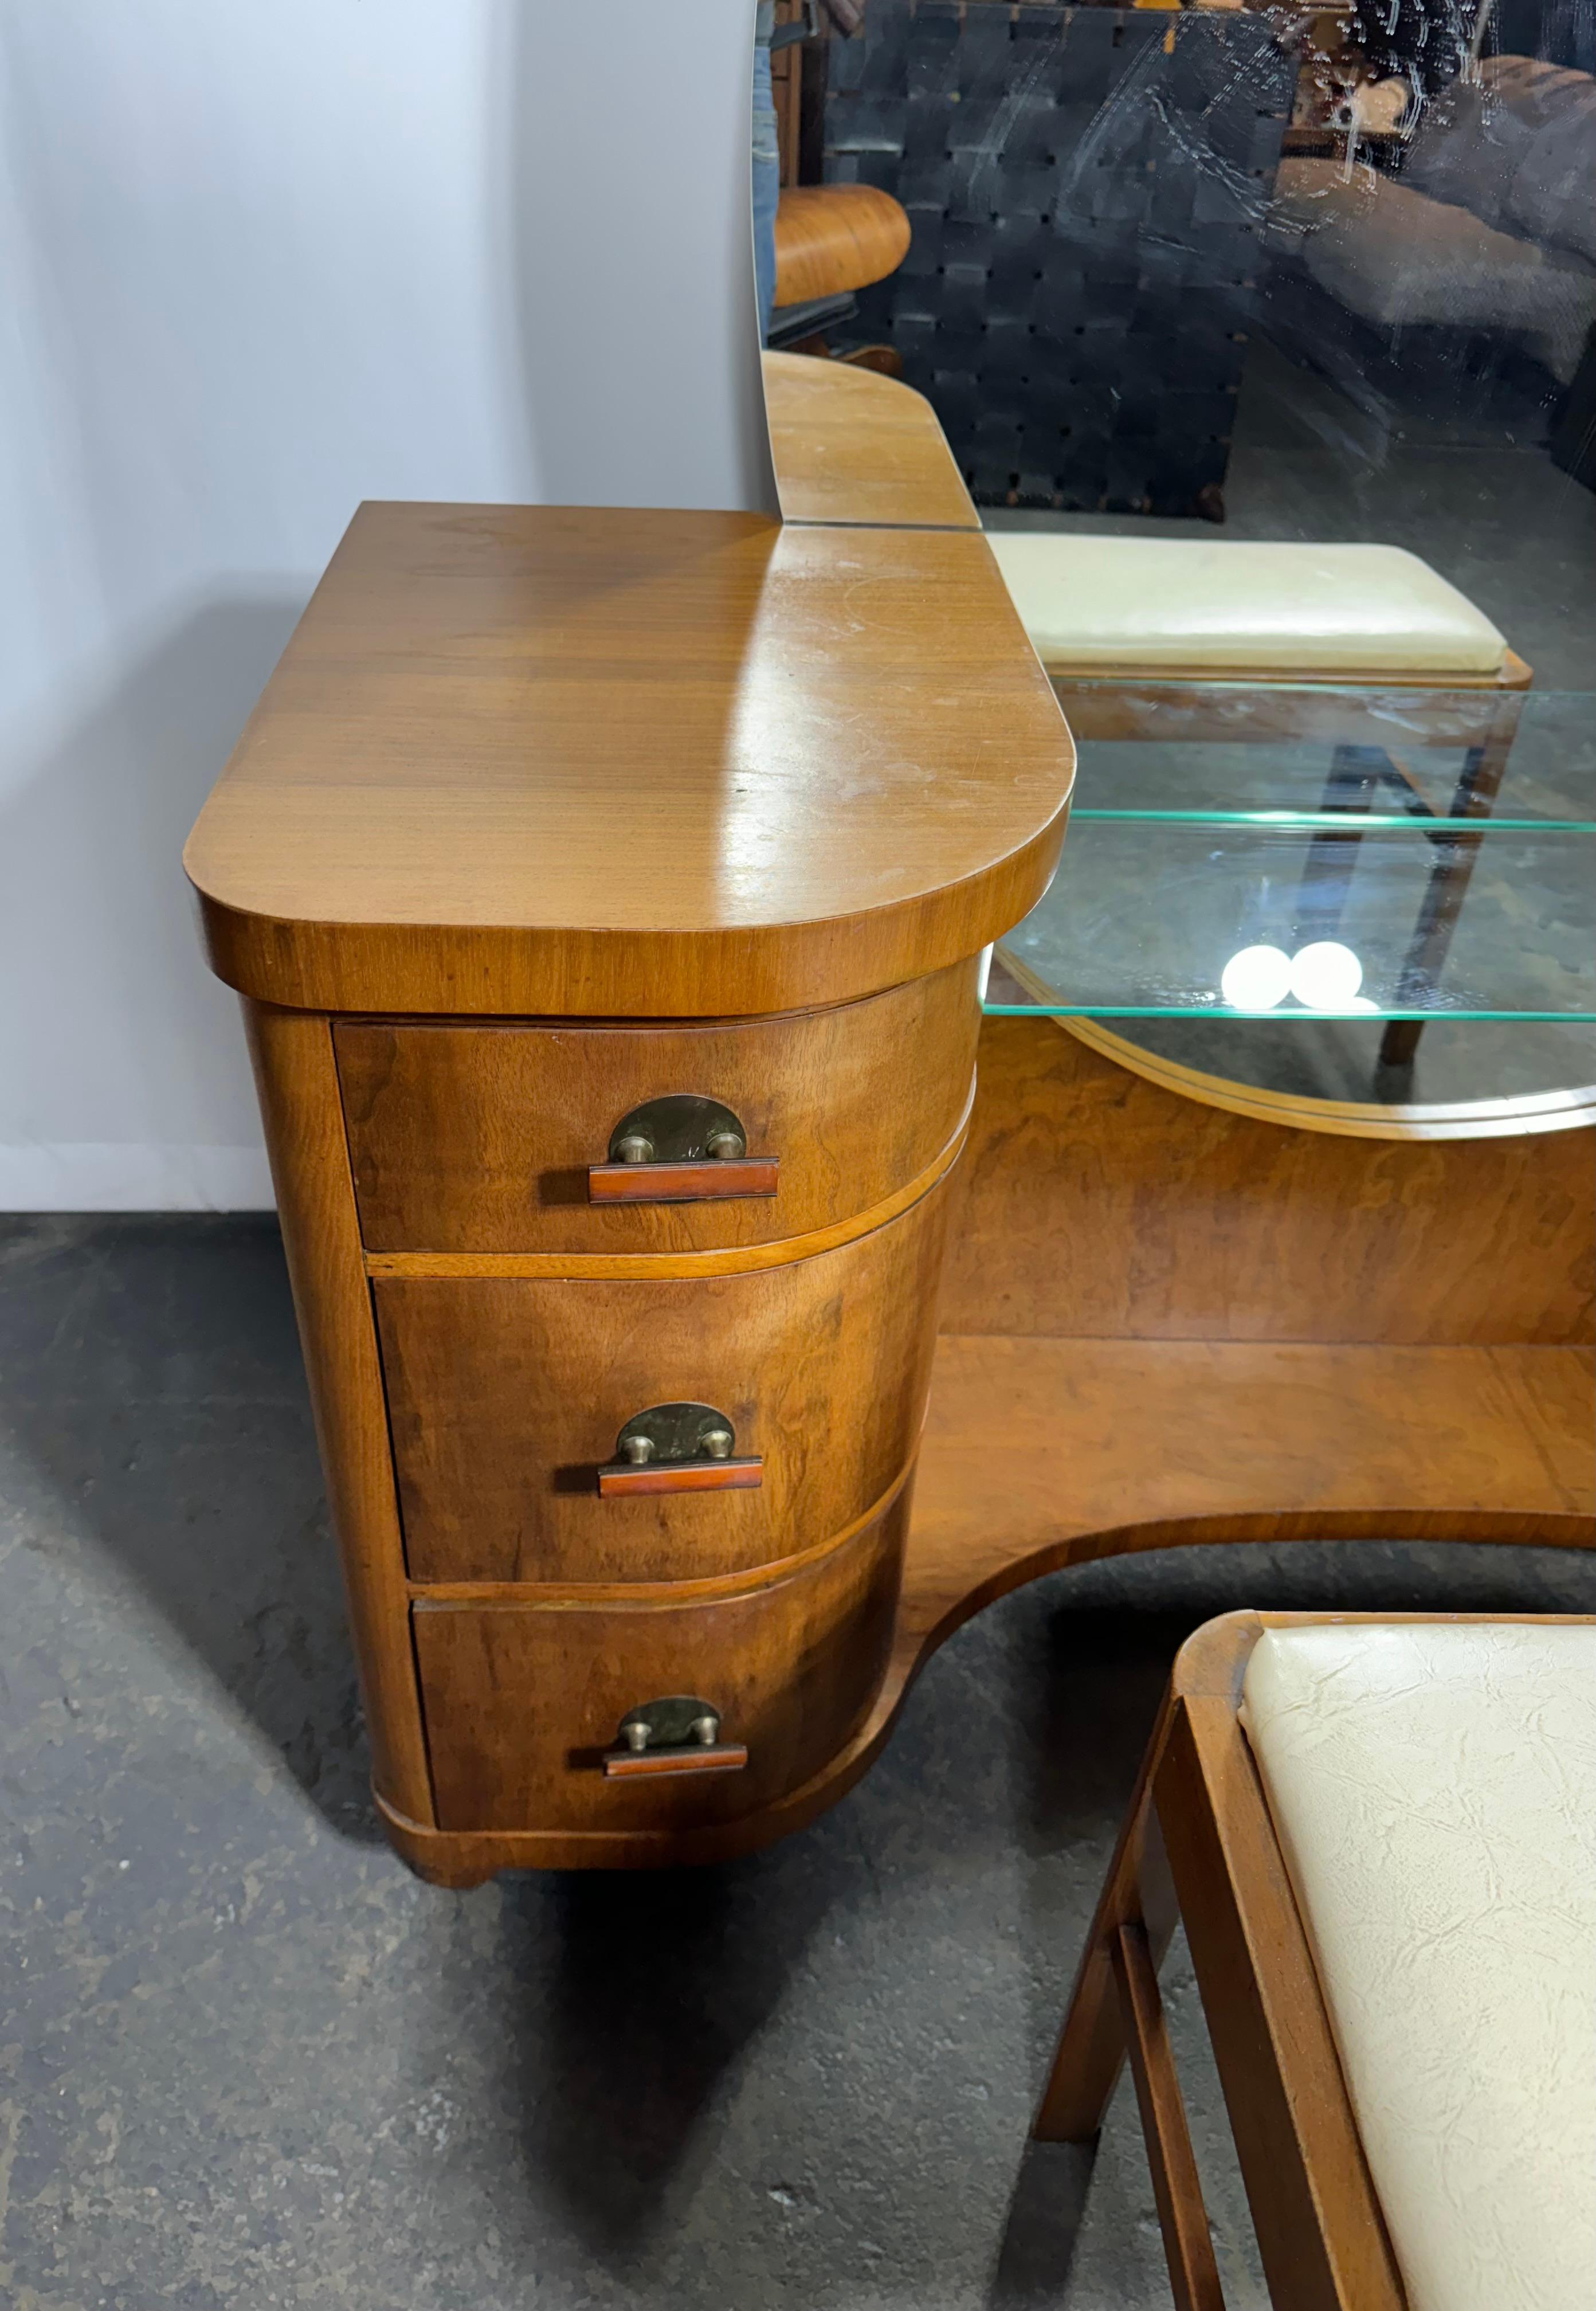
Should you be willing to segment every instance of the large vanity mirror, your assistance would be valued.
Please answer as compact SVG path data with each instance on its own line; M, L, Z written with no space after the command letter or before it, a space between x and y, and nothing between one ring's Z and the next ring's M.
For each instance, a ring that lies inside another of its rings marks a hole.
M1357 0L1345 7L1012 5L1010 0L777 0L759 16L755 233L764 254L767 403L788 517L983 526L1078 740L1079 768L1064 862L1050 895L999 949L988 1007L1052 1011L1130 1063L1191 1091L1346 1131L1509 1131L1588 1121L1596 1100L1596 961L1592 958L1596 752L1592 580L1596 535L1596 22L1586 0ZM925 397L952 454L915 440L925 410L892 380Z

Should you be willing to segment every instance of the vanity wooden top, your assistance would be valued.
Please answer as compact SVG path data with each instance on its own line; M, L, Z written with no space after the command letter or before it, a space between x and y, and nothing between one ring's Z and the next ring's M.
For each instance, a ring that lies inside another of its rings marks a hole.
M980 520L932 407L923 396L901 382L844 362L768 352L763 355L766 410L781 510L788 521L859 523L980 529Z
M235 988L265 1001L309 1009L651 1016L772 1012L851 999L975 952L1026 912L1046 887L1061 841L1074 755L1065 725L981 536L952 530L781 527L738 514L372 503L358 511L189 839L184 863L200 895L214 967Z

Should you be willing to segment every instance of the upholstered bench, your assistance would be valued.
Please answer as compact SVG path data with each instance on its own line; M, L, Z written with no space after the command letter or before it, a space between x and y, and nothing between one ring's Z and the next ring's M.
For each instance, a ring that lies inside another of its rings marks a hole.
M1489 618L1415 554L1383 545L1148 539L1034 532L990 532L988 541L1077 738L1307 741L1332 727L1336 737L1321 807L1351 815L1387 807L1449 819L1490 814L1532 675ZM1403 1009L1423 1013L1437 982L1473 865L1477 837L1436 842L1429 885L1403 970ZM1462 769L1449 793L1431 796L1394 747L1462 746ZM1355 850L1335 835L1314 845L1315 917L1325 920L1326 885L1347 875ZM1387 1025L1381 1057L1393 1066L1412 1060L1421 1026L1412 1016ZM1272 711L1238 716L1224 693L1240 685L1273 686Z
M988 538L1020 615L1051 676L1059 679L1161 676L1191 682L1275 681L1448 686L1456 683L1522 686L1529 675L1494 624L1461 593L1413 554L1388 546L1147 539L1033 532L996 532Z
M1034 2133L1042 2140L1084 2141L1096 2132L1124 2051L1130 2056L1177 2306L1209 2311L1223 2300L1156 1986L1156 1961L1178 1916L1184 1923L1272 2301L1297 2311L1582 2311L1596 2272L1596 1621L1235 1614L1207 1625L1182 1649L1091 1933Z

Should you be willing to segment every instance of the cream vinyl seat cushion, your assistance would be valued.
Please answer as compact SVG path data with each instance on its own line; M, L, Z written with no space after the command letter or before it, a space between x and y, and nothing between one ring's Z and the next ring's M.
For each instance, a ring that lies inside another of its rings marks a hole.
M1314 1957L1355 2114L1412 2311L1580 2311L1596 2297L1596 1626L1414 1623L1312 1626L1264 1631L1248 1661L1242 1712Z
M988 539L1027 632L1050 673L1136 669L1313 678L1394 674L1419 677L1493 674L1502 668L1508 647L1503 635L1469 600L1416 555L1390 546L1144 539L1033 532L995 532Z

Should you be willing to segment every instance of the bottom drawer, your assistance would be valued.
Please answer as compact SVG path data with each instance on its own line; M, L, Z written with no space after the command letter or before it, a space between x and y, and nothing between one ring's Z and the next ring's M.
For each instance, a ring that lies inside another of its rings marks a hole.
M450 1831L690 1827L738 1818L798 1788L838 1752L867 1712L882 1679L890 1650L911 1487L905 1482L891 1503L850 1537L776 1583L749 1590L564 1604L416 1602L413 1618L439 1829ZM746 1746L748 1762L738 1770L606 1778L602 1753L616 1746L621 1719L658 1697L697 1696L719 1713L722 1742Z

